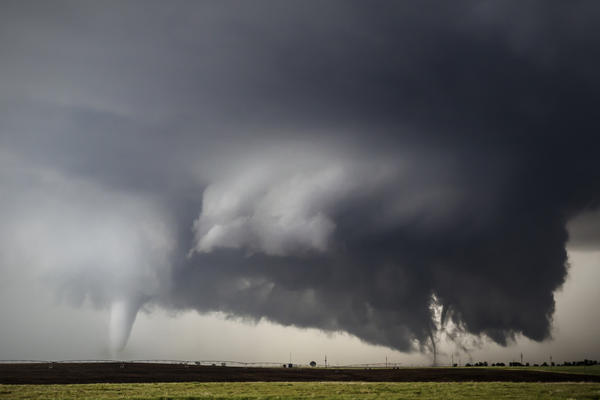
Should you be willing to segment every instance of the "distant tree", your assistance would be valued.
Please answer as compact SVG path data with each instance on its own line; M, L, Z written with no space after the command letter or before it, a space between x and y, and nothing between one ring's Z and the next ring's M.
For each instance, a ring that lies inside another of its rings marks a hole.
M317 363L315 361L311 361L309 365L312 367L316 367Z
M519 362L511 362L510 361L509 366L514 367L520 367L524 365Z

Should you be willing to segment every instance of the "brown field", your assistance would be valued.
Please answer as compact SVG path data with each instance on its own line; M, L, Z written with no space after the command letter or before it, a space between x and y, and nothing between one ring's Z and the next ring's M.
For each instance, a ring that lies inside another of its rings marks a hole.
M0 364L0 384L61 384L106 383L183 382L266 382L351 381L374 382L600 382L600 376L593 375L549 372L530 370L494 368L410 368L388 369L296 368L257 368L185 365L172 364L132 363L29 363L25 364Z

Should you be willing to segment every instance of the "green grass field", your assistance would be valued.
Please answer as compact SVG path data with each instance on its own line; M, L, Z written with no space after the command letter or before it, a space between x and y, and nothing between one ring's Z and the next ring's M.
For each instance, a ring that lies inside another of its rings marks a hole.
M309 382L245 383L237 383L167 383L121 384L55 385L0 385L0 399L32 399L56 400L83 399L106 400L111 399L136 399L140 400L161 399L310 399L482 399L600 399L600 384L578 383L374 383Z

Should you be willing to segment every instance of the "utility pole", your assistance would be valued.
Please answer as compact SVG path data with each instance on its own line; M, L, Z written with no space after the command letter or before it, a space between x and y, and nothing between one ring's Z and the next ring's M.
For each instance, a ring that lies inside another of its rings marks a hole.
M520 356L520 362L522 366L523 364L523 354L521 351Z
M327 368L327 357L325 354L325 368Z
M453 368L454 364L453 353L452 351L451 358L451 365Z
M386 362L385 365L387 369L388 366L388 358L386 354Z

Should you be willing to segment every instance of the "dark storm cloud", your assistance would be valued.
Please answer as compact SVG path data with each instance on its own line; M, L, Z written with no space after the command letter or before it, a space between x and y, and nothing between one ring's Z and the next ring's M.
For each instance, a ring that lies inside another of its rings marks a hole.
M44 3L3 2L0 48L3 62L0 129L3 152L15 158L3 180L15 199L38 196L20 189L18 176L28 179L22 165L100 187L109 200L100 215L112 215L110 203L144 204L145 218L170 226L157 237L136 241L133 253L126 253L131 271L151 271L153 290L143 290L146 281L131 273L131 306L149 299L166 307L216 311L299 326L348 331L369 342L406 350L425 345L437 328L433 320L432 297L454 323L469 334L486 335L502 345L519 333L538 341L550 336L555 292L567 276L567 220L600 202L596 105L600 104L598 6L593 2L439 2L358 4L350 2L286 2L64 3L46 9ZM66 285L92 293L114 282L85 271L71 276ZM170 259L161 267L139 255L147 246ZM152 225L135 228L130 237L148 237ZM63 203L89 204L85 197L64 195ZM113 220L131 221L129 213L117 211Z

